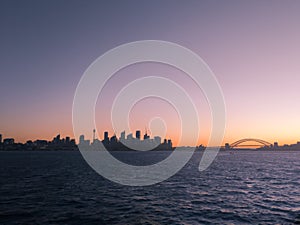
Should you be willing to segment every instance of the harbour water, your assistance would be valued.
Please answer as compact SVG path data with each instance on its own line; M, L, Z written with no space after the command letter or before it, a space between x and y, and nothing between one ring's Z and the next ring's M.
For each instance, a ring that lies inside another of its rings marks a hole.
M188 164L178 174L163 182L155 185L144 187L137 187L123 186L104 179L88 166L79 152L72 151L26 152L17 151L9 152L1 151L0 156L0 224L259 224L291 224L300 223L300 151L250 151L220 152L213 164L205 172L199 172L198 167L201 156L201 152L196 152ZM166 157L169 153L161 151L147 153L147 157L131 152L113 152L125 161L135 160L140 163L147 158L154 162Z

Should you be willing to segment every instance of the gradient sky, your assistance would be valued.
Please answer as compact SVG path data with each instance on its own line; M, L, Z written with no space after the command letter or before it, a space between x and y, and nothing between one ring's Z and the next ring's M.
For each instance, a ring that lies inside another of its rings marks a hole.
M21 142L31 139L50 139L59 132L63 136L73 136L72 127L72 104L76 86L87 67L97 58L110 49L128 42L147 39L154 39L175 42L192 50L205 60L216 76L223 90L227 112L227 124L224 142L229 142L248 137L259 138L272 142L278 140L280 144L293 143L300 139L300 62L300 1L191 1L102 1L48 0L25 1L4 0L0 2L0 58L1 62L0 73L0 132L5 137L12 137ZM193 85L174 70L162 68L155 64L152 69L144 70L150 65L137 66L121 70L108 84L102 100L100 95L97 107L97 128L101 138L103 129L113 132L107 118L112 95L132 78L139 76L146 71L163 73L163 75L175 80L191 91L195 104L200 112L200 119L203 132L198 143L205 143L209 136L210 124L209 109L205 100L197 91L193 92ZM143 101L133 109L131 117L132 129L144 129L148 119L156 115L166 116L168 138L177 139L178 118L169 105L160 100ZM151 109L156 109L151 114L146 106L152 104Z

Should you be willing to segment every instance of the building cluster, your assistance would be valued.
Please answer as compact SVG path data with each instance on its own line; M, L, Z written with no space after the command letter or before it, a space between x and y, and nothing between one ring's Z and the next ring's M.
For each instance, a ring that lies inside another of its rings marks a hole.
M289 150L300 150L300 141L297 142L297 143L289 145L285 144L281 146L280 147L276 141L272 147L274 149Z
M2 140L2 136L0 133L0 150L73 150L77 149L77 147L74 139L70 139L70 137L62 138L61 138L59 134L55 137L54 137L52 141L42 140L37 140L33 141L29 140L25 143L15 143L15 140L12 138L6 138Z
M161 137L155 135L152 139L146 132L142 136L140 130L137 130L134 137L132 133L126 135L125 131L121 132L119 139L115 134L110 137L107 131L104 132L102 141L96 138L96 132L97 131L93 130L93 137L92 141L85 139L84 135L79 136L79 145L88 149L100 149L104 147L108 150L116 150L120 151L125 150L173 150L174 148L171 139L165 139L162 141ZM60 133L51 140L53 141L43 140L37 140L33 141L29 140L25 143L16 143L14 138L3 138L3 134L0 134L0 150L76 150L79 148L76 144L75 139L71 139L70 137L61 138ZM285 144L280 146L277 142L255 149L260 150L300 150L300 140L297 143L289 145ZM243 149L247 148L234 147L226 143L225 146L221 147L222 150ZM195 148L198 150L205 150L205 146L200 145Z
M14 140L13 138L7 138L3 139L3 143L2 140L2 134L0 134L0 144L7 145L13 145L15 141Z
M92 148L99 148L104 145L106 149L111 150L168 150L172 150L173 148L172 139L164 139L162 143L162 137L156 136L152 139L146 132L141 138L141 131L137 130L134 137L132 133L126 135L125 131L121 132L119 139L115 134L109 138L109 132L105 131L103 136L103 140L101 141L95 138L95 129L93 132L93 138L92 142L89 140L85 140L84 134L79 137L79 145L84 146L89 146Z

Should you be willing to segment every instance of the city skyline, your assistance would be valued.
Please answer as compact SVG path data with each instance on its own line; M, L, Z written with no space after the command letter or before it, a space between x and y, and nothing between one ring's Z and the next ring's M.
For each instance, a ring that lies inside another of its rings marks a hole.
M0 145L12 146L16 145L17 149L21 150L18 145L27 145L27 147L38 146L43 148L40 149L47 149L50 143L50 149L53 147L57 147L62 144L68 150L76 150L74 147L81 144L86 145L97 146L101 142L105 146L111 142L115 142L122 143L122 146L116 146L115 150L122 150L126 149L137 150L155 150L158 145L162 144L160 150L167 150L172 148L181 147L185 146L179 146L173 145L172 140L165 137L156 136L152 136L148 134L146 128L144 135L141 136L141 130L135 130L135 137L132 133L126 134L125 130L121 132L118 137L114 132L111 137L108 131L104 131L102 140L99 135L96 135L96 130L94 129L91 135L86 136L83 134L78 137L78 143L68 135L61 139L61 135L58 134L52 138L52 140L41 139L31 140L27 140L24 142L16 142L13 137L7 137L0 133ZM207 146L202 144L194 146L188 146L190 147L194 147L202 149L208 147L218 147L223 149L228 150L235 148L256 149L262 148L280 150L299 150L300 146L300 140L292 143L280 143L277 141L270 142L265 140L254 138L241 138L231 143L224 143L224 145L218 146ZM138 144L147 144L146 148L142 145ZM91 139L86 139L87 136L91 136Z
M225 3L218 3L214 1L190 1L189 5L184 2L164 1L118 3L118 7L109 2L85 1L44 2L30 1L23 2L1 1L0 12L2 33L0 44L1 48L0 57L2 61L0 87L0 133L8 137L14 137L17 142L24 142L28 140L45 139L49 140L58 133L74 138L72 127L72 109L73 99L77 84L85 70L96 58L118 45L133 41L147 39L164 40L177 43L190 49L202 57L215 74L223 91L227 113L227 124L223 144L230 143L245 137L254 137L289 144L297 142L300 136L300 105L296 102L300 97L299 87L300 29L298 25L300 1L247 2L229 1ZM209 106L205 97L182 71L163 65L145 63L127 67L117 72L105 86L96 106L96 122L98 132L120 133L120 130L114 131L111 121L110 109L114 99L120 89L135 79L155 75L171 79L187 90L199 113L200 134L198 144L206 144L211 131L211 118ZM165 135L177 145L180 134L180 120L174 108L168 102L154 98L147 98L135 105L129 117L131 131L147 125L154 135ZM184 140L183 144L189 145L189 140ZM163 119L151 120L158 117Z

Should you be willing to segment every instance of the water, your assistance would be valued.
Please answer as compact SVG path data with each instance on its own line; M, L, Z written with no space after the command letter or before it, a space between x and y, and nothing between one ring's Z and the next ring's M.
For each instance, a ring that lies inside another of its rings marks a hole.
M197 152L186 167L170 179L159 184L146 187L131 187L118 185L103 178L93 171L85 162L79 152L0 152L0 224L233 224L247 224L251 223L274 224L294 224L300 221L300 152L272 152L240 151L233 154L226 152L221 152L208 170L200 173L197 169L201 154ZM169 153L163 152L151 152L146 156L154 161L160 157L164 157ZM119 157L129 159L135 158L133 152L119 152ZM139 156L139 160L143 160L143 157Z

